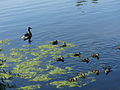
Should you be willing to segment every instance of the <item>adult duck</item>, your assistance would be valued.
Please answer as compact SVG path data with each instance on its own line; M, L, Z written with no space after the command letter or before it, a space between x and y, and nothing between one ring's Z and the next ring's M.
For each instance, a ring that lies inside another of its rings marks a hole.
M32 32L30 30L33 28L29 27L28 28L28 32L25 33L27 34L25 34L21 37L24 41L27 40L28 40L29 44L31 42Z

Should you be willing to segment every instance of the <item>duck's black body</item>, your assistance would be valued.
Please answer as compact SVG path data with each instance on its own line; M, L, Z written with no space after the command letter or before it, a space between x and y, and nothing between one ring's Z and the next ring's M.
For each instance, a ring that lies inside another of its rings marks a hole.
M58 44L58 40L56 40L52 42L52 45L57 45Z
M29 44L31 41L32 34L30 30L33 28L29 27L28 28L28 32L21 37L24 41L27 40L28 40Z

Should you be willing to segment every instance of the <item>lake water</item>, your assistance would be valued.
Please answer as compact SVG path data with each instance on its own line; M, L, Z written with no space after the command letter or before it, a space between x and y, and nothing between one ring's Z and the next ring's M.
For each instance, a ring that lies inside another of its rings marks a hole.
M0 3L1 3L0 8L0 36L1 40L7 39L11 39L13 43L14 43L12 47L17 47L21 45L28 44L28 43L23 41L20 37L26 32L28 26L32 27L33 38L32 39L33 41L31 45L36 47L38 43L42 45L43 44L47 43L49 41L57 40L61 40L67 42L77 45L72 52L76 53L80 51L83 54L87 56L91 55L93 53L100 53L100 60L98 61L94 61L94 69L99 68L99 66L103 64L112 67L112 71L109 75L105 75L103 72L98 76L94 76L96 77L96 81L85 86L80 88L76 87L72 88L62 88L59 90L68 90L66 89L73 90L120 90L119 81L120 83L120 64L120 50L115 49L117 48L115 47L120 46L120 32L119 34L120 28L120 19L119 21L120 15L120 1L118 0L84 0L84 2L80 2L83 0L18 0L20 1L12 0L1 0ZM87 71L91 69L90 66L93 65L92 63L88 64L79 63L73 61L75 60L71 60L71 64L75 71ZM43 84L43 85L40 90L46 90L50 89L52 90L56 90L58 89L53 86L47 86ZM19 80L15 82L19 87L20 82L24 81L17 79ZM17 90L14 88L7 88L7 90ZM26 84L26 83L23 83L23 87ZM27 82L27 85L32 84ZM74 76L72 73L71 77ZM60 62L60 65L58 64L59 67L61 64Z

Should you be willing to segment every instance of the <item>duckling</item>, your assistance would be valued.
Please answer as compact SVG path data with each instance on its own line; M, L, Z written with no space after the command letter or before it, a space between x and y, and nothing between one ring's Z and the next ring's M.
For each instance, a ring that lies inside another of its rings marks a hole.
M73 82L77 81L77 78L73 77L75 78L71 78L70 77L69 82Z
M64 57L60 57L56 59L56 61L60 61L64 62Z
M99 59L99 53L97 53L92 55L91 56L91 57Z
M85 58L81 61L84 62L89 63L89 58Z
M58 40L54 40L56 41L52 41L52 45L57 45L58 44Z
M117 49L120 49L120 46L118 46Z
M67 45L64 41L64 44L59 47L67 47Z
M85 73L78 73L78 77L79 76L83 78L87 77L86 76Z
M24 41L27 40L28 40L29 43L33 41L31 41L32 33L30 30L33 28L29 27L28 28L28 32L25 33L27 34L25 34L21 37Z
M97 75L99 75L100 71L99 73L99 70L93 70L91 71Z
M76 58L76 56L80 57L81 53L79 52L80 53L75 53L74 55Z
M108 67L104 69L105 74L108 75L108 73L112 72L111 71L111 67Z

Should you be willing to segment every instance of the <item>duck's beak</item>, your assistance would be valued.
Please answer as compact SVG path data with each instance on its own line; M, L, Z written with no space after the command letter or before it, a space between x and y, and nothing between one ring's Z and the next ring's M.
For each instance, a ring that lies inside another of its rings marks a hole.
M32 29L32 27L27 27L30 29Z

